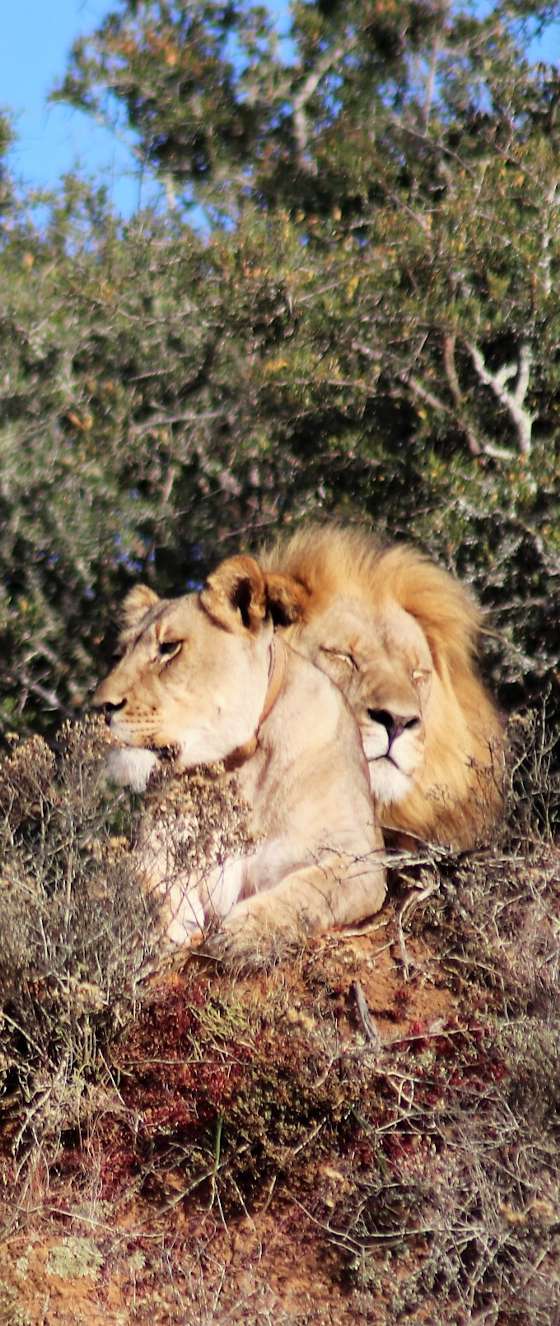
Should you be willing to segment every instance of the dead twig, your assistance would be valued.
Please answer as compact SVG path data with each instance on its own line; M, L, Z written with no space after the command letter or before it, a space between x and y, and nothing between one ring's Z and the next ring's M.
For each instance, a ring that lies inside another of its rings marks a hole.
M359 981L356 980L352 982L351 989L355 1002L360 1024L365 1035L371 1046L377 1051L382 1050L382 1043L380 1035L371 1014L361 985Z

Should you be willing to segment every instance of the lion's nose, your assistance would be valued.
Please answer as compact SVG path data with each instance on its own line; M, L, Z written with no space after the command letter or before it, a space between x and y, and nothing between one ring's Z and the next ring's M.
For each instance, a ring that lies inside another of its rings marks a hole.
M420 713L414 710L405 715L392 712L386 709L368 709L368 717L374 722L385 728L389 742L389 748L399 735L406 730L412 731L420 725Z

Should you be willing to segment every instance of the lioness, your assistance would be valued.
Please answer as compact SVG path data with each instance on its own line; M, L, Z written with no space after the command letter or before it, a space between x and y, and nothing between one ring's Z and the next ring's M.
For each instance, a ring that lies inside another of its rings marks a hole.
M502 726L496 710L475 671L474 652L482 616L469 590L411 546L380 547L371 536L359 530L327 525L306 527L262 555L263 565L275 574L273 613L291 644L331 677L345 694L357 718L369 767L371 786L382 827L396 831L398 844L407 845L410 837L456 848L468 848L490 831L500 814L503 755Z
M357 726L340 692L327 677L275 635L269 609L272 578L251 557L235 556L222 563L200 591L169 602L141 585L131 591L124 603L124 656L96 691L93 704L104 707L116 742L138 750L123 754L137 788L144 784L159 755L172 753L177 771L220 760L235 765L241 795L252 809L252 830L260 842L253 852L212 873L205 882L178 881L172 900L171 939L184 943L217 917L225 924L211 940L212 952L235 959L250 958L309 933L363 919L381 907L385 893L381 835L372 806L367 771Z

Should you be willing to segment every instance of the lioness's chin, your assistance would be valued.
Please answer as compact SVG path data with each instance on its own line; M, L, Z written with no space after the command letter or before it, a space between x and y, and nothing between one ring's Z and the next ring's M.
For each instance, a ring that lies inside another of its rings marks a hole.
M368 762L371 789L374 799L380 804L387 804L403 801L411 791L413 783L412 777L402 772L391 760L385 758L378 758Z
M120 747L110 751L105 764L105 772L108 779L118 787L127 787L136 792L142 792L146 789L151 776L160 763L158 756L155 752L143 748L127 747Z

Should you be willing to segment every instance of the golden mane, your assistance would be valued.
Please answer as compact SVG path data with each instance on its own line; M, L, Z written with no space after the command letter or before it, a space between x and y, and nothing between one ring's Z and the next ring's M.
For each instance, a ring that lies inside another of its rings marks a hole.
M379 617L390 620L392 605L397 605L416 621L426 640L441 687L426 711L423 764L407 797L389 806L382 821L388 827L464 847L472 845L498 817L501 805L501 768L503 744L500 716L477 674L475 657L483 615L470 590L414 547L403 544L382 545L370 532L352 526L310 524L270 546L262 558L263 564L280 579L287 577L302 590L294 595L292 618L300 645L306 647L306 624L318 621L331 604L352 602L365 623L374 628ZM324 655L318 654L313 660L326 667ZM378 712L387 708L378 698L374 707ZM345 642L333 640L332 611L329 644ZM282 595L290 608L289 594Z
M290 575L304 587L317 608L334 597L351 594L377 604L393 599L420 622L429 642L436 664L444 663L455 674L470 670L482 621L482 612L471 594L464 586L417 549L403 544L382 545L367 531L351 527L311 524L284 539L278 539L262 556L263 565Z

